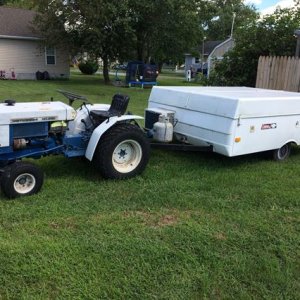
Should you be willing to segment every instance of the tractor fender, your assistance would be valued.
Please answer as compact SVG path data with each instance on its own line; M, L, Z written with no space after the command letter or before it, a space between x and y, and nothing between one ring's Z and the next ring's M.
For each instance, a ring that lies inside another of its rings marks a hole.
M101 137L106 131L117 123L123 121L139 119L143 119L143 117L135 115L123 115L119 117L117 116L111 117L107 120L103 122L97 127L94 130L89 141L85 154L85 156L88 160L92 161L96 148Z

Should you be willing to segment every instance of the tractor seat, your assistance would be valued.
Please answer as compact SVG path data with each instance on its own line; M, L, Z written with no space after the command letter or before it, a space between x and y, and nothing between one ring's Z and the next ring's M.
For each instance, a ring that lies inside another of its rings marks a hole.
M112 99L112 102L110 108L106 111L98 110L94 110L90 111L90 114L94 121L98 124L102 123L105 120L111 117L115 116L119 116L123 115L126 111L130 99L128 95L115 94Z

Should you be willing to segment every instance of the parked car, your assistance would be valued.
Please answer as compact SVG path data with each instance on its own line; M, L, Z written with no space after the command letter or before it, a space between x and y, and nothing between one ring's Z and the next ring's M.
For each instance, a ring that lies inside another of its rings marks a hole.
M112 69L117 70L126 70L127 68L127 64L116 64L112 66Z

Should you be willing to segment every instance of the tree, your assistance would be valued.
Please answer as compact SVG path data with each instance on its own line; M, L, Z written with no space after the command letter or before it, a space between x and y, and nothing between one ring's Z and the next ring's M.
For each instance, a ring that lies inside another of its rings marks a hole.
M142 61L152 60L161 64L165 61L170 59L176 61L181 58L186 51L195 46L201 41L203 34L198 15L197 4L198 1L192 0L153 0L155 1L142 0L138 1L134 0L129 0L131 15L131 25L134 31L135 35L134 43L138 59Z
M264 55L282 55L293 56L295 52L296 40L293 35L295 29L300 27L300 5L297 3L294 8L278 9L272 14L267 16L260 20L254 21L246 27L240 28L236 31L235 38L236 44L233 50L228 53L221 62L216 64L215 70L210 79L210 83L214 85L232 85L255 86L257 67L259 56Z
M214 40L222 40L226 39L230 36L233 19L235 14L234 28L244 27L245 26L258 18L258 14L253 6L245 5L244 1L238 0L212 0L214 1L209 1L208 6L209 10L204 17L204 23L206 27L206 31L205 32L207 39Z
M94 59L102 58L103 62L103 74L105 82L109 83L109 61L117 59L126 50L126 41L132 33L129 24L128 6L126 0L119 1L117 0L97 0L89 1L89 5L85 0L59 1L54 1L42 0L38 2L38 10L40 13L36 19L36 23L46 39L48 43L58 45L70 50L71 53L86 52Z

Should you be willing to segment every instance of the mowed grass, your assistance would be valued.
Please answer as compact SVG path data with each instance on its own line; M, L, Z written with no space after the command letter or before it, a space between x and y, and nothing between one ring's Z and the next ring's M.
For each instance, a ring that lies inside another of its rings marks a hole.
M84 159L68 159L58 156L45 158L35 161L45 171L46 179L40 194L11 201L0 195L0 299L262 299L299 299L300 212L299 208L300 186L300 150L294 147L290 158L285 163L275 163L265 153L233 158L228 158L212 153L194 153L153 150L148 167L142 175L129 180L119 181L102 179L94 166ZM151 90L134 88L127 89L104 85L99 76L85 76L74 73L70 81L28 82L0 81L0 91L1 99L13 98L19 101L44 101L52 97L58 100L64 100L55 89L69 90L85 95L93 102L110 103L112 95L117 92L127 93L131 98L129 110L142 115ZM184 84L180 78L171 78L160 76L160 84L176 85Z

